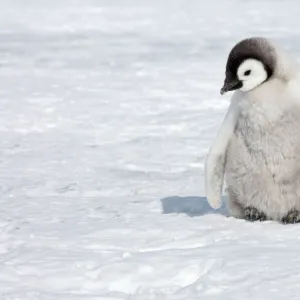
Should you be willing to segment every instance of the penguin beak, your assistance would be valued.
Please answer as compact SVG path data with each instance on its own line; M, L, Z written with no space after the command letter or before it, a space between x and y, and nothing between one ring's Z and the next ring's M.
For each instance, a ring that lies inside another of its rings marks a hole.
M243 86L242 81L238 80L238 79L233 77L229 75L227 75L225 79L225 81L223 86L220 91L221 96L222 95L227 92L230 91L232 91L241 88Z

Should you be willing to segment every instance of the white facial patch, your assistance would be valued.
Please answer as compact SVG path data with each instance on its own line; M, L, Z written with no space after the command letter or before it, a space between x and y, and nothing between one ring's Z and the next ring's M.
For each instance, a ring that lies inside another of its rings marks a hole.
M262 83L267 79L268 75L265 69L263 63L255 59L246 59L239 67L237 72L237 76L239 80L241 80L243 84L242 88L239 89L243 91L248 91L253 89Z

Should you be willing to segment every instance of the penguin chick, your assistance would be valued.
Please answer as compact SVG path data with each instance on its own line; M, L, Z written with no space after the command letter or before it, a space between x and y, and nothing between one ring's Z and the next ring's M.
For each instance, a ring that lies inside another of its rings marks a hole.
M277 46L265 38L248 38L236 44L229 54L226 66L226 75L221 94L231 91L235 91L228 110L217 136L211 147L205 163L205 175L207 199L212 207L216 208L221 205L221 195L225 173L228 187L228 200L227 205L231 216L253 220L263 220L267 219L280 220L286 223L300 221L300 169L300 79L297 64Z

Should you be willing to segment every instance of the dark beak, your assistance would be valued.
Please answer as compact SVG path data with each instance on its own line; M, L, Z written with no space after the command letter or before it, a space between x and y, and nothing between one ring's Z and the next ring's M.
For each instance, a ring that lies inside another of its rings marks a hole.
M224 85L223 86L220 91L221 95L229 91L232 91L241 88L243 85L241 81L236 78L233 78L233 77L229 75L229 76L227 75L225 79Z

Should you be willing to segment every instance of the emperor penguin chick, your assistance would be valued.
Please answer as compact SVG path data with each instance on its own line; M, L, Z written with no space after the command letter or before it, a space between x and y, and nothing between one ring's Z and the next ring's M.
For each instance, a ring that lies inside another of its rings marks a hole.
M228 189L228 197L227 204L230 215L239 218L244 218L251 221L262 220L275 220L290 223L300 222L300 78L297 63L266 38L248 38L235 45L231 51L227 61L224 85L221 90L221 95L229 91L234 91L230 107L207 157L205 169L207 198L212 207L219 207L224 176L226 180Z

